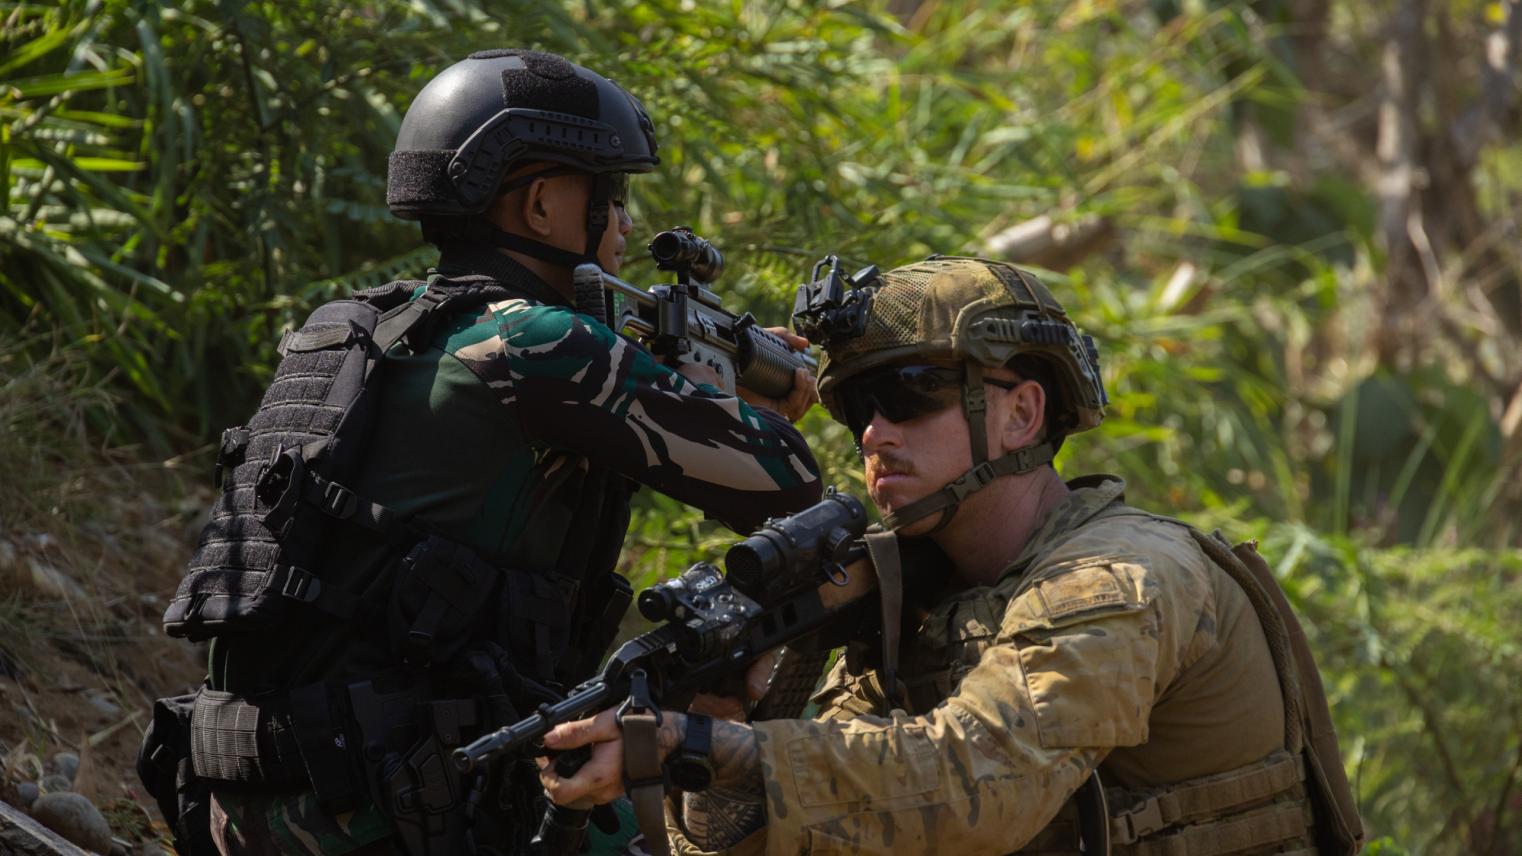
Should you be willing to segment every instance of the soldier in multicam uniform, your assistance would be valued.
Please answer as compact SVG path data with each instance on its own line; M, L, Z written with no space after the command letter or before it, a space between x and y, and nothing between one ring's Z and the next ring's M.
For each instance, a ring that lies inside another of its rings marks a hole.
M442 257L413 301L457 287L495 295L462 311L437 310L409 349L394 348L383 362L379 408L352 491L427 533L440 534L490 562L497 577L475 591L453 592L441 609L472 616L470 629L451 629L435 615L423 642L440 644L452 631L467 653L427 669L402 670L417 683L388 696L381 683L396 667L396 640L379 638L408 605L393 570L413 540L355 528L333 532L320 573L322 592L348 592L380 607L377 626L337 621L296 622L276 633L213 635L208 685L196 704L196 770L202 777L221 760L263 782L294 776L299 784L278 790L224 778L211 781L212 837L224 854L455 852L491 843L500 852L521 849L538 818L532 766L508 773L466 804L449 796L455 786L428 785L450 767L446 749L486 727L506 723L540 700L589 676L615 633L629 585L613 572L629 522L631 494L642 484L695 507L740 532L815 502L821 493L817 466L792 422L817 399L812 378L802 371L785 401L724 394L701 367L673 371L636 343L572 308L571 268L588 260L617 273L632 224L624 204L629 173L648 172L658 163L653 125L638 102L618 85L557 55L506 49L475 54L434 77L407 111L390 167L387 202L394 213L420 222ZM239 537L239 512L214 519L177 599L176 625L186 625L216 593L206 582L238 561L218 546ZM453 734L432 756L406 756L413 712L432 705L434 728ZM406 763L421 784L389 806L376 784ZM258 745L238 748L235 720L258 723ZM287 731L295 734L299 761L270 750ZM438 701L446 684L481 696ZM465 812L467 837L439 818ZM322 740L311 740L313 697ZM413 839L395 837L402 822L414 827ZM411 616L414 637L428 616ZM324 787L352 799L327 801ZM473 598L493 601L479 615Z
M1319 680L1298 624L1257 553L1124 504L1121 479L1094 475L1063 482L1049 463L1066 435L1097 426L1105 401L1092 340L1080 335L1045 286L1024 270L986 260L936 257L890 272L858 292L838 317L819 370L821 399L858 440L871 499L883 513L884 531L867 537L884 598L907 593L902 614L885 608L877 639L849 645L822 685L816 721L699 722L697 714L665 714L660 749L690 764L689 734L711 725L711 787L667 803L670 839L679 853L1062 853L1110 851L1129 854L1354 853L1362 835ZM607 713L558 728L544 742L558 750L594 741L594 760L572 778L540 773L553 801L572 804L605 801L620 791L620 733ZM898 538L930 540L945 558L895 573ZM892 643L903 621L913 628L900 646Z

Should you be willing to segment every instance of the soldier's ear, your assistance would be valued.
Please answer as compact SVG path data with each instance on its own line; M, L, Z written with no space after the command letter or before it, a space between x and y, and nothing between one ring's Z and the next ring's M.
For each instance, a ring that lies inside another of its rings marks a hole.
M519 210L522 221L529 230L540 236L548 236L553 230L553 220L550 209L554 206L555 200L549 198L553 192L553 186L544 177L533 181L525 188Z
M998 405L1002 418L999 433L1001 443L1005 452L1029 446L1039 442L1045 431L1044 420L1046 393L1041 384L1033 380L1023 380L1012 389L999 391L997 397Z

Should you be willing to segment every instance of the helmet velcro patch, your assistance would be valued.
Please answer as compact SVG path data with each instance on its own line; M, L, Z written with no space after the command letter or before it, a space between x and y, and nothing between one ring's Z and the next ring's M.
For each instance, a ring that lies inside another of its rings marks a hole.
M515 55L523 60L523 68L508 67L501 71L504 105L569 113L595 119L601 118L597 86L593 81L576 75L574 66L562 57L532 52L520 52Z

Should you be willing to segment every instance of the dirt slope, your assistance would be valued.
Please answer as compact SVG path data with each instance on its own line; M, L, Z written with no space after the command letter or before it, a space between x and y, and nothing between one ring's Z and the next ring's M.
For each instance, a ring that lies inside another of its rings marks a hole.
M170 465L129 462L129 456L86 451L74 444L65 457L46 447L19 450L13 445L0 454L5 484L0 490L0 766L0 799L22 806L32 784L60 787L58 753L73 753L80 761L71 789L88 796L106 815L115 837L134 844L136 853L160 853L163 826L134 773L136 752L155 697L179 692L199 682L204 671L201 651L164 635L158 623L166 601L176 584L210 493Z

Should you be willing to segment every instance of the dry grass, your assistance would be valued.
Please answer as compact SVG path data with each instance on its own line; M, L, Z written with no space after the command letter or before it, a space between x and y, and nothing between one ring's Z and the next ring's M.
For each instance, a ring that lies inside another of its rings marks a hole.
M149 833L142 806L150 802L135 779L133 763L152 699L198 682L204 669L194 648L164 636L158 624L165 600L176 582L206 497L193 490L175 462L146 464L135 460L132 450L110 449L95 439L91 417L113 404L99 389L83 385L81 363L66 350L55 349L45 361L27 361L18 350L0 353L0 508L0 757L4 763L0 798L15 800L14 784L36 780L58 751L74 752L83 762L74 787L105 808L119 837L136 841Z

